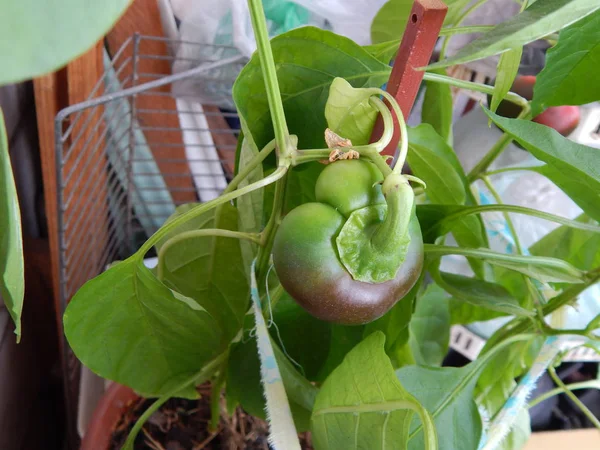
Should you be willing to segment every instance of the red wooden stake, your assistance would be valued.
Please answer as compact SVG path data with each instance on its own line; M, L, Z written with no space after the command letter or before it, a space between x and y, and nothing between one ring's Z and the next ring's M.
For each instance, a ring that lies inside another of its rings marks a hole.
M428 65L448 8L441 0L415 0L400 45L387 86L387 90L397 101L406 120L415 101L424 72L415 69ZM394 119L394 132L391 142L381 154L394 156L400 139L400 133L396 115L392 112ZM371 142L377 141L381 136L383 129L383 123L380 116L375 125L371 138Z

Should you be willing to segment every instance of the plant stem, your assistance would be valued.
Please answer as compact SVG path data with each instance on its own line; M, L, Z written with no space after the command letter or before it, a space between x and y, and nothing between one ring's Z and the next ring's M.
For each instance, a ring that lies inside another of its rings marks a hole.
M261 247L258 252L257 258L258 276L261 279L266 272L270 257L276 230L280 221L285 196L286 178L282 178L276 183L272 211L266 226L262 233Z
M228 350L208 363L198 372L170 391L166 394L160 397L141 415L134 425L129 434L123 447L123 450L133 450L133 445L138 433L149 418L168 400L184 389L193 384L198 385L208 380L213 373L217 370L228 357Z
M423 80L452 85L459 88L483 93L493 95L494 87L479 83L461 80L445 75L429 72L425 72ZM529 102L524 98L513 92L508 92L504 98L505 100L518 105L525 109L529 110Z
M557 386L561 388L563 391L584 414L597 429L600 430L600 422L595 416L572 391L568 389L568 388L557 375L554 367L551 365L548 369L549 374Z
M536 171L540 166L531 166L527 167L509 167L495 170L486 172L480 176L485 176L489 177L495 175L503 173L518 171Z
M387 99L396 115L400 129L400 150L397 159L394 164L394 173L400 174L406 160L408 149L408 134L405 119L401 109L393 96L386 91L380 90L382 95Z
M434 228L442 227L462 217L474 214L479 214L489 212L500 212L504 211L536 217L578 229L600 233L600 227L590 224L580 222L529 208L513 205L497 204L499 205L485 205L471 206L447 215L435 224Z
M493 162L504 150L512 141L514 139L508 133L504 132L502 136L492 147L488 152L470 172L467 176L467 181L471 183L478 178L480 174L484 173ZM529 104L527 107L522 110L517 117L517 119L528 119L531 117Z
M199 216L209 210L219 205L230 201L243 195L268 185L282 178L287 172L288 168L284 166L278 168L275 172L261 180L229 193L224 194L217 198L199 205L179 216L175 218L170 222L164 225L151 236L141 247L136 253L140 259L151 249L153 245L159 241L164 237L172 230L193 218Z
M213 236L216 237L224 237L248 240L261 245L261 235L257 233L250 233L240 232L222 229L201 229L199 230L192 230L179 233L168 240L161 246L158 252L157 279L163 280L164 276L165 255L171 247L185 240L193 238Z
M379 98L375 97L371 97L369 100L372 104L381 114L384 125L383 131L382 135L378 141L372 145L376 146L377 150L379 153L387 147L391 140L393 136L393 118L389 110L385 104Z
M584 389L600 389L600 380L589 380L587 381L574 383L563 386L570 391ZM549 398L564 392L564 387L558 387L549 391L548 391L537 397L529 403L528 408L530 409L541 403Z
M557 268L561 270L573 277L581 279L584 273L562 260L557 258L499 253L488 249L479 248L481 249L464 248L453 246L445 246L433 244L424 244L424 250L426 254L439 256L450 255L459 255L483 259L492 262L496 261L503 262L519 263L524 265Z
M492 25L480 25L478 26L460 26L444 28L440 30L439 36L451 36L459 34L464 34L481 33L486 32L496 27Z
M262 149L253 157L251 161L243 167L241 167L238 173L224 189L222 194L226 194L235 190L238 186L258 165L262 163L271 152L275 149L276 145L276 141L272 140Z
M225 382L226 370L226 364L223 364L216 378L213 382L211 388L210 411L211 409L211 420L208 427L210 432L213 433L217 431L220 419L220 409L221 391Z
M290 156L293 149L291 145L289 133L286 122L276 71L274 60L269 38L265 16L261 0L248 0L252 24L256 40L261 69L265 80L265 85L268 102L274 129L275 139L277 146L282 157L286 158Z

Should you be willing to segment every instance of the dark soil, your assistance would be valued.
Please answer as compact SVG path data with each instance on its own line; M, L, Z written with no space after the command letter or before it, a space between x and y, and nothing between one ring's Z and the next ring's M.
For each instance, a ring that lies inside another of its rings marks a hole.
M227 415L224 399L221 399L221 416L218 428L213 432L209 431L210 413L210 386L204 385L198 388L202 396L200 400L169 399L148 421L138 435L134 446L136 450L270 450L267 439L269 427L265 421L246 414L242 409L238 408L232 416ZM130 430L143 412L152 404L153 400L140 399L132 404L114 430L110 450L121 450ZM303 450L313 450L308 432L300 435Z

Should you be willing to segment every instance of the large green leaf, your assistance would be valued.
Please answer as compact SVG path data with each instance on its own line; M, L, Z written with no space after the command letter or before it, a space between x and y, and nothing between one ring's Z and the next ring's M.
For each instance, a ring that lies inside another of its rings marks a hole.
M336 78L331 85L328 99L325 108L325 115L327 122L329 128L343 138L350 139L353 145L361 145L368 144L379 111L370 104L369 99L374 94L370 90L353 88L347 81L342 78Z
M303 27L283 34L272 39L271 43L287 122L290 132L298 136L300 148L322 148L324 144L324 131L326 127L324 108L329 92L330 85L336 77L343 77L355 87L379 87L389 80L390 67L378 60L361 47L349 39L324 30L311 27ZM233 96L240 115L246 122L258 147L261 148L274 138L266 93L258 56L256 53L241 72L233 87Z
M483 308L514 315L525 316L532 315L531 312L521 307L517 299L515 298L501 285L477 279L440 271L432 264L430 267L430 272L438 285L457 300L461 300Z
M430 124L450 147L452 144L453 98L450 85L448 84L426 81L426 87L421 116L422 122ZM435 72L443 75L447 75L445 69L441 69Z
M417 297L415 310L410 322L410 346L416 363L420 365L440 365L447 353L450 337L450 324L449 299L445 292L438 285L430 284L423 294Z
M397 39L396 40L383 42L376 44L369 45L363 46L365 50L377 59L384 63L388 64L397 52L401 40Z
M19 342L21 334L21 317L24 295L24 269L23 250L21 230L20 212L16 189L8 149L8 144L3 114L0 109L0 300L4 301L9 313L15 324L15 333Z
M35 0L3 1L0 23L0 54L5 62L0 78L0 85L32 78L57 69L84 52L104 36L128 6L131 0L109 0L96 2L72 0L48 0L41 2Z
M429 66L428 69L432 69L465 63L501 53L522 46L563 28L579 20L600 8L600 4L595 0L542 0L534 3L521 13L502 23L468 44L451 57Z
M409 150L407 161L415 175L419 177L427 183L426 193L431 203L446 205L456 205L473 204L474 200L465 177L464 172L453 150L429 124L423 124L413 128L409 128ZM459 245L472 248L487 247L487 242L481 220L477 217L473 216L460 219L453 227L452 232ZM483 264L479 261L470 259L469 263L478 276L483 276ZM428 237L423 237L429 242Z
M385 343L385 350L395 364L398 361L394 361L398 349L403 347L409 341L409 326L413 312L415 296L419 291L422 281L422 277L415 285L393 308L380 318L366 325L364 335L367 336L376 331L384 332L386 338Z
M375 16L371 25L371 41L376 44L388 41L400 39L404 32L413 4L413 0L390 0L382 6ZM395 48L398 48L397 43Z
M374 332L367 337L348 354L340 366L334 370L324 383L317 397L313 411L311 426L314 446L316 450L361 449L373 448L390 449L405 448L414 410L418 411L421 418L427 421L431 448L435 448L436 443L435 432L430 416L413 396L406 391L396 377L390 361L384 350L385 335L380 332Z
M484 109L493 122L510 135L535 157L547 163L550 168L541 172L553 181L556 177L556 183L570 195L574 194L574 201L587 205L597 201L600 190L600 153L597 149L576 143L564 137L550 127L525 120L504 118ZM595 213L598 208L586 208L589 214ZM595 219L600 219L594 215Z
M134 256L113 266L97 277L89 281L78 291L69 304L63 318L65 334L72 349L82 363L99 375L126 385L147 396L160 396L170 391L202 368L204 364L224 350L228 342L224 341L217 323L206 310L193 301L167 288ZM193 397L196 390L192 387L180 395Z
M397 376L404 386L406 390L416 397L434 418L435 426L442 437L439 442L439 450L477 450L482 430L482 422L473 397L474 390L481 367L475 362L461 368L443 367L439 368L433 367L407 366L396 371ZM410 439L408 449L413 450L419 450L423 448L423 433L418 424L412 424L410 432Z
M563 226L552 231L530 247L530 251L533 255L559 258L564 260L583 270L589 270L594 268L600 266L600 234L588 231L575 229ZM578 220L585 223L595 223L585 216L580 216Z
M600 85L596 83L589 83L590 76L597 73L600 59L600 12L596 11L585 18L561 31L557 45L551 48L547 53L545 66L536 79L532 104L532 113L536 115L549 106L570 105L580 105L600 100Z
M564 173L555 166L548 165L544 165L530 169L548 178L562 190L587 214L597 220L600 220L600 190L591 192L587 178L582 178L574 177L567 173Z
M171 288L195 300L215 318L227 339L233 338L242 326L244 316L248 308L249 296L249 288L239 240L231 238L205 236L185 239L174 244L164 253L164 283ZM157 247L161 248L167 240L182 232L196 229L217 228L232 230L237 230L238 214L235 207L227 203L205 213L174 229ZM173 218L196 205L191 204L179 207Z
M331 336L331 324L317 319L300 307L288 294L284 293L277 303L273 313L273 319L277 328L271 327L272 338L277 341L280 336L282 345L288 355L302 367L305 375L310 380L318 380L318 375L328 356Z
M348 326L331 324L331 329L330 340L328 346L328 353L327 358L323 365L317 378L317 381L322 381L326 379L336 367L340 365L347 354L362 340L365 330L365 326Z
M247 337L245 341L236 343L232 347L227 368L226 383L227 402L230 410L239 403L248 414L265 419L265 403L263 387L261 381L260 364L256 342L255 338ZM287 394L295 424L299 432L308 430L310 423L310 413L314 404L318 389L301 376L281 352L275 343L273 345L278 365Z

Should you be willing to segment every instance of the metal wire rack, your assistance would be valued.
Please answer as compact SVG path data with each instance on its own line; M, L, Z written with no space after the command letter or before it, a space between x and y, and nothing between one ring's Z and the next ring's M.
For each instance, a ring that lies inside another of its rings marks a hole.
M101 273L112 262L130 256L181 204L206 201L218 196L233 173L239 123L231 98L231 86L245 62L232 47L208 45L133 34L112 57L104 55L104 72L86 101L61 110L55 119L58 206L60 302L63 314L69 300L85 282ZM65 343L67 383L67 407L75 414L78 394L79 364Z

